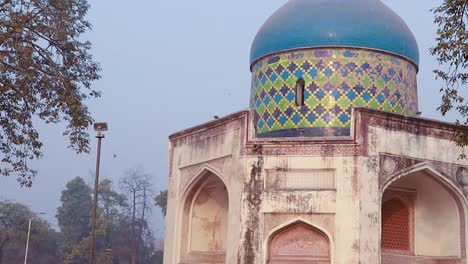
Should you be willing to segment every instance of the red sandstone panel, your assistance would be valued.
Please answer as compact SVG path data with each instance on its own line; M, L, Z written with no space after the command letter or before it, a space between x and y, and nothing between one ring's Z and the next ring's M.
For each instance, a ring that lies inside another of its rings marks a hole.
M391 199L383 204L382 209L382 248L385 249L405 251L411 251L410 238L410 209L406 207L404 203L397 199Z
M318 264L326 264L330 263L330 254L329 241L325 234L302 223L298 223L277 233L270 241L269 249L269 264L303 263Z
M433 258L435 259L429 258L416 258L415 264L460 264L467 263L460 259L441 259Z
M414 256L395 255L389 254L382 254L382 259L381 264L413 264L415 263L415 259Z

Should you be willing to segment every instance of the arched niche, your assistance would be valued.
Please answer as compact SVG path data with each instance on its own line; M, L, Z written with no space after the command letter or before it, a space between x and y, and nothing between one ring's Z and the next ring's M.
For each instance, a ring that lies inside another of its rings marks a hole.
M331 259L330 246L330 242L326 234L318 229L303 222L299 221L291 224L275 232L271 237L268 244L268 264L301 264L305 263L312 264L329 264Z
M210 171L206 170L201 175L197 181L190 187L186 196L183 209L181 232L181 259L183 262L196 263L225 263L225 256L228 222L229 202L229 198L226 186L222 180L217 175Z
M424 169L409 173L395 180L389 184L382 195L381 218L381 240L382 264L395 263L418 263L422 261L426 263L452 263L466 258L465 245L465 233L464 200L457 194L457 190L446 181L443 177L428 170Z

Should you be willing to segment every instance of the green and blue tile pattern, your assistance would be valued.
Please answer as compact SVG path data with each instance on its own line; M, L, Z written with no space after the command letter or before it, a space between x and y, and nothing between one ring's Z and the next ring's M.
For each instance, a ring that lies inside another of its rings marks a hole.
M413 63L402 58L385 53L361 49L328 48L284 53L267 57L257 62L252 69L253 76L250 106L254 111L254 120L257 137L335 136L350 135L351 111L353 107L366 107L404 114L414 114L418 111L416 75L418 70ZM304 106L295 106L295 89L296 81L300 78L305 80Z

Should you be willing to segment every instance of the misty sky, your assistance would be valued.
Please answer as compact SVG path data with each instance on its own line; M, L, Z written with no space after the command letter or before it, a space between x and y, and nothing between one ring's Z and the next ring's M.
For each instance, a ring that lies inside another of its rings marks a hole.
M103 142L101 175L112 180L117 185L118 179L130 168L140 166L154 178L155 190L165 189L167 184L168 134L212 119L214 115L222 116L248 107L250 87L249 55L251 43L257 31L270 14L287 0L247 0L225 1L215 0L185 1L135 0L131 1L115 0L90 0L91 8L88 18L93 25L93 30L84 36L93 43L93 54L102 67L102 79L94 83L94 88L103 92L102 98L88 103L96 121L108 121L109 129ZM37 212L46 212L45 218L57 227L55 217L61 193L68 181L77 176L82 176L90 184L93 180L96 140L92 139L92 152L88 155L77 155L67 148L67 141L62 135L62 126L40 127L40 136L44 143L44 157L30 164L39 171L32 188L20 188L13 176L0 178L0 198L25 203ZM433 14L429 11L443 1L428 0L420 1L396 0L383 0L406 21L418 41L421 57L418 79L420 109L425 117L448 120L435 111L439 98L440 83L435 81L432 71L438 66L436 60L429 55L429 48L434 45L436 27L433 23ZM158 208L154 208L152 223L158 237L163 235L162 218Z

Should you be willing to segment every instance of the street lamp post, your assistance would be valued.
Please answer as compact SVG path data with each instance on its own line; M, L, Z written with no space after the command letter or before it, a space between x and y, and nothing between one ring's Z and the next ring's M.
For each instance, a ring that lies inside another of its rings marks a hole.
M28 229L26 245L25 254L24 264L27 264L28 253L29 243L30 235L32 220L37 214L46 214L44 213L38 213L30 212L29 217Z
M110 247L106 249L106 264L111 264L112 249Z
M98 140L96 167L95 179L93 203L92 216L92 226L90 242L89 257L89 264L94 264L94 245L96 222L97 207L98 197L99 172L100 164L101 141L104 137L103 132L108 130L107 123L104 122L100 123L94 123L94 130L98 132L96 136Z

